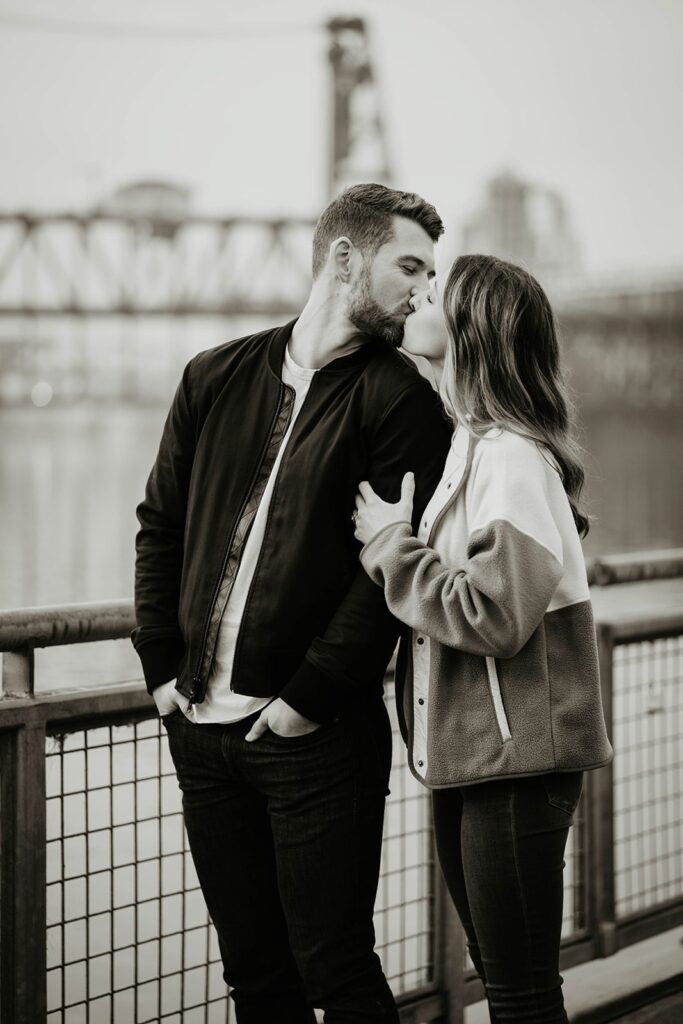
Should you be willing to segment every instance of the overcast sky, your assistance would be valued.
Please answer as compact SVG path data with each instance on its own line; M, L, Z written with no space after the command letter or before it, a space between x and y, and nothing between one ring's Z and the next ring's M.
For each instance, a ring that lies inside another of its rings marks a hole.
M681 130L683 89L683 2L679 0L405 0L305 0L193 1L167 0L0 0L0 208L74 209L94 201L127 181L150 177L176 180L192 189L195 210L225 213L316 213L325 202L328 127L324 21L329 14L359 14L367 17L397 186L419 191L439 208L454 244L461 226L480 199L486 179L503 168L564 195L588 270L683 268L683 143ZM141 36L97 34L88 25L141 26ZM11 13L48 18L48 23L12 24ZM82 31L56 31L55 18L81 24ZM169 39L168 30L186 33Z

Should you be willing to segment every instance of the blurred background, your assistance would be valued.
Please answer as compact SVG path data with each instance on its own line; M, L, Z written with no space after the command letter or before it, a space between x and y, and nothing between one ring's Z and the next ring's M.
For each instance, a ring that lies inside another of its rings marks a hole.
M436 249L441 278L456 254L480 250L522 263L542 281L557 312L586 460L588 505L593 518L585 555L609 560L592 569L593 587L604 699L616 753L614 765L590 776L567 853L562 963L573 1021L615 1021L617 1012L595 1013L597 1004L635 991L631 1005L683 987L679 949L683 931L683 453L681 415L683 320L683 142L681 136L683 5L677 0L434 0L422 5L404 0L251 0L247 5L216 0L0 0L0 620L3 706L0 717L0 857L0 1014L3 1020L44 1020L57 1024L109 1021L225 1022L227 1013L218 954L184 840L176 778L128 636L132 623L131 603L25 613L14 608L131 599L136 515L171 397L186 361L199 350L296 316L308 295L312 225L325 204L348 182L374 180L419 193L436 205L448 230ZM375 923L379 949L393 989L406 1002L405 1021L445 1019L476 1024L486 1016L433 864L427 793L409 777L397 737ZM660 1006L646 1020L681 1020L680 998L669 1017Z
M418 192L435 204L448 228L437 255L440 275L460 251L490 252L520 262L540 278L557 310L588 468L588 500L595 523L586 543L587 555L672 547L683 543L680 398L683 313L683 147L680 130L682 6L674 0L576 0L569 6L534 0L434 0L423 8L400 0L252 2L247 6L209 0L122 0L115 6L78 0L0 4L0 130L3 142L0 174L0 608L129 597L132 592L135 515L171 395L185 363L198 350L294 316L308 293L311 225L328 200L350 181L375 180Z

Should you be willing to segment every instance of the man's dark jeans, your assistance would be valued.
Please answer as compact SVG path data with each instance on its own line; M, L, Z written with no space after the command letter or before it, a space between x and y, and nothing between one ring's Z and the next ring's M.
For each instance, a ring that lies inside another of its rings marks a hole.
M562 916L564 854L571 818L581 792L582 772L572 772L496 781L434 791L432 797L437 850L444 877L466 933L471 958L485 986L492 1024L515 1021L527 1024L566 1024L559 970L559 951Z
M395 1005L374 948L373 909L380 868L383 816L391 762L391 731L384 703L379 696L351 713L302 737L282 738L270 731L250 744L244 738L256 716L229 725L194 725L179 711L163 719L183 796L184 818L194 862L209 912L218 934L226 981L231 987L239 1024L313 1024L313 1007L324 1008L326 1023L399 1022Z

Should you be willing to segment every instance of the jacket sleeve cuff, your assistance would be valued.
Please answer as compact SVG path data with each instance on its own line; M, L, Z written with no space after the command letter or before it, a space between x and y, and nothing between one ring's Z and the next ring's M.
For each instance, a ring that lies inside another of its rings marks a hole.
M383 568L395 558L398 544L401 539L412 536L412 525L407 522L396 522L386 526L375 535L362 549L360 553L360 560L368 576L378 585L383 586L384 576Z
M177 677L180 662L184 652L184 644L182 638L178 635L151 638L145 641L136 641L135 630L133 636L133 642L142 664L147 691L151 694L156 687Z
M282 700L300 714L314 722L325 724L337 718L349 695L348 687L320 671L312 662L305 658L297 671L278 695Z

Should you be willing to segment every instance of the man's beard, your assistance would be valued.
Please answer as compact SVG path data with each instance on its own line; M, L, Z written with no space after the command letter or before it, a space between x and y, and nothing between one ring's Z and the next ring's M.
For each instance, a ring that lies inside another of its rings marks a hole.
M404 318L393 317L373 298L371 293L369 272L364 268L357 290L351 299L347 316L352 324L360 331L394 348L398 348L403 340L404 330Z

